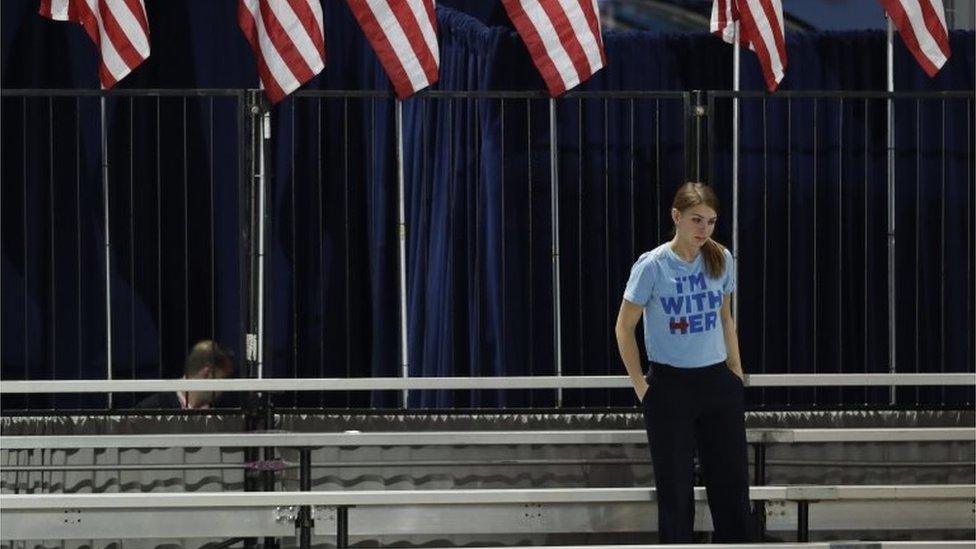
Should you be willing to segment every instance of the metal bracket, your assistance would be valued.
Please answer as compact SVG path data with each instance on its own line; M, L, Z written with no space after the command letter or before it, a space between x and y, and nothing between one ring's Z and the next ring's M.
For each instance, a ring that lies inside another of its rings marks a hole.
M788 516L787 503L786 501L778 500L770 500L765 502L765 512L767 518L776 517L784 517Z
M287 522L294 523L298 517L298 506L278 506L274 508L274 518L277 523Z
M63 522L65 524L72 525L76 525L81 524L82 520L82 513L80 509L64 509Z
M246 333L246 360L249 362L256 362L258 358L257 353L257 334L251 333Z
M540 504L525 504L522 509L522 519L525 523L537 526L541 526L547 522L547 514L545 508Z

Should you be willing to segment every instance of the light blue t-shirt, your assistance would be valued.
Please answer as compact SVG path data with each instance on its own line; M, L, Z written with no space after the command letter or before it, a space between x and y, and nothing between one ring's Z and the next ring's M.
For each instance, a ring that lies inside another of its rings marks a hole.
M704 261L701 253L691 264L677 256L668 242L640 256L632 268L624 294L626 300L642 307L646 349L650 361L685 368L701 367L724 361L727 357L720 309L725 295L734 292L733 262L731 254L726 248L724 271L718 279L710 279L704 271Z

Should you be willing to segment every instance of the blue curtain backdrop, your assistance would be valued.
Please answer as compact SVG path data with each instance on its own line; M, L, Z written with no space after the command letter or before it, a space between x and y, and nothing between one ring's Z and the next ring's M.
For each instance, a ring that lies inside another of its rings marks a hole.
M453 99L420 97L404 102L409 356L411 376L554 374L548 100ZM785 99L743 100L740 327L746 369L755 372L887 371L884 105L881 101ZM396 376L400 374L393 102L387 98L333 99L304 94L275 107L269 305L270 360L265 371L272 376ZM112 224L115 377L178 377L187 342L207 336L236 344L241 321L236 122L229 107L197 101L114 100L110 102L110 150L124 159L131 149L136 166L113 165ZM41 128L49 102L5 98L3 103L2 378L104 378L104 248L96 102L54 101L64 114ZM673 190L688 178L685 103L680 99L566 99L558 101L564 374L620 374L611 328L629 268L636 256L669 236L668 207ZM898 341L899 371L972 371L973 229L972 101L948 101L944 127L942 103L905 100L897 105L899 278ZM257 82L252 55L235 22L235 1L149 3L153 54L121 88L253 88ZM676 35L629 31L605 33L608 65L580 90L728 90L731 86L731 48L707 33ZM79 26L42 20L33 2L2 3L4 88L97 88L95 51ZM440 6L441 80L435 90L544 90L517 34L497 16L482 20ZM877 32L789 34L789 67L783 90L884 90L884 35ZM390 90L388 82L344 2L324 2L328 67L305 89ZM973 33L952 32L953 57L936 79L928 79L896 38L896 90L973 90ZM731 102L719 99L714 104L703 172L724 199L718 238L731 245ZM412 406L552 406L554 392L424 392L412 393ZM754 391L750 397L771 405L886 403L887 390ZM394 405L396 394L298 395L281 402L307 406ZM566 391L567 406L631 405L628 391ZM901 402L964 404L971 390L904 389ZM763 82L753 55L743 52L743 90L761 90ZM92 405L92 399L33 399L29 403L5 399L5 406ZM203 226L216 208L213 242ZM47 149L53 138L59 155L53 164Z

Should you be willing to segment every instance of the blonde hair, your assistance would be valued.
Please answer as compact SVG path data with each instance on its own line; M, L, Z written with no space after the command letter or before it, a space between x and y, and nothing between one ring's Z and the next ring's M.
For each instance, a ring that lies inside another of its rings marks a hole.
M689 209L699 205L706 205L718 213L720 208L718 199L712 188L702 182L688 182L678 188L671 207L683 213ZM723 274L725 266L724 246L709 238L702 247L702 251L706 275L710 278L718 278Z

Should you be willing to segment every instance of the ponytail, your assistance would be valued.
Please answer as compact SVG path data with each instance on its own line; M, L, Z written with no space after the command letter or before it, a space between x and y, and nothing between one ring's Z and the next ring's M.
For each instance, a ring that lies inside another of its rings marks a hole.
M725 256L724 252L725 248L710 237L701 248L701 252L703 256L705 273L709 278L716 279L720 278L724 272L725 268Z

